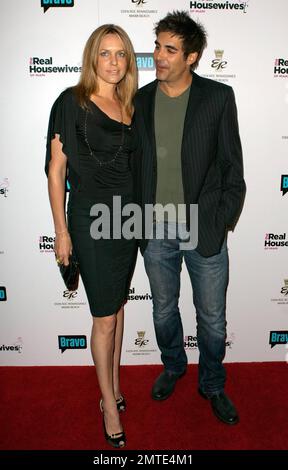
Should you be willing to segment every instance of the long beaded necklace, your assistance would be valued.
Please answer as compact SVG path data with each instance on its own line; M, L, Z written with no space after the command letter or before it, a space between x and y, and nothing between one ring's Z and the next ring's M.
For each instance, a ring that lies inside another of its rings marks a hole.
M123 150L124 140L125 137L124 128L123 116L121 107L120 106L121 120L121 142L119 147L111 160L103 162L95 155L91 148L88 140L87 131L87 120L89 111L86 109L85 115L84 128L84 138L86 143L89 150L90 155L96 159L97 163L101 166L103 166L114 162Z

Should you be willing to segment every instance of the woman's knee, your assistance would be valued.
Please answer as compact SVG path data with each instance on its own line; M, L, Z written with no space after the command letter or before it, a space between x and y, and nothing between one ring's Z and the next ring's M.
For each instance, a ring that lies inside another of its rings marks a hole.
M114 331L116 327L116 323L117 319L116 318L116 313L112 315L101 317L93 317L93 328L99 331L99 333L106 334L112 334Z

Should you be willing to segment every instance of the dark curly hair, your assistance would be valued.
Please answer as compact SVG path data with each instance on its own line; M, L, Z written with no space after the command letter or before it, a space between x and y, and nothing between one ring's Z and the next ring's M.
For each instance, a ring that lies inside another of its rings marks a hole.
M188 12L178 10L168 14L156 24L154 31L157 37L162 32L168 32L181 38L183 42L183 46L184 58L186 59L190 53L197 52L198 54L197 60L190 66L193 71L198 65L204 49L207 45L207 34L204 28L200 23L196 22L189 16Z

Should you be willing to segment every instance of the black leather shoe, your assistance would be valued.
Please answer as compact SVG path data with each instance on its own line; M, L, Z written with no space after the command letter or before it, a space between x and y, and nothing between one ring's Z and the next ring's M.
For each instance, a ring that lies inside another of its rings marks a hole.
M156 400L164 400L166 399L173 393L177 380L184 375L185 372L181 373L183 374L178 374L164 370L158 377L154 383L151 394L153 399Z
M207 399L210 401L212 410L216 417L223 422L227 424L234 425L239 422L239 417L236 409L234 405L227 395L223 392L221 392L214 394L210 397L205 394L201 389L198 389L199 394L205 399Z

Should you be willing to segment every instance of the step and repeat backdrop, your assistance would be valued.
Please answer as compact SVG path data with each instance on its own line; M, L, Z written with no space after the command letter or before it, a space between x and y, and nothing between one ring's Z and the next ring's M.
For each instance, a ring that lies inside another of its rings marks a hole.
M81 69L82 50L91 32L101 24L113 22L123 27L131 37L136 52L140 87L155 79L153 58L154 40L153 25L170 10L181 9L188 11L194 19L201 21L208 32L208 44L197 71L201 75L228 84L234 88L237 103L247 185L247 194L241 218L234 232L229 235L230 275L227 302L227 336L226 361L286 361L288 356L288 215L288 59L287 34L288 2L283 0L41 0L10 1L0 0L1 75L0 221L0 364L13 366L46 365L92 365L89 344L91 319L83 284L75 293L65 290L53 253L54 229L49 205L44 165L47 125L51 105L62 90L77 83ZM161 362L153 328L151 294L140 253L127 304L122 364L153 364ZM190 284L185 266L183 266L180 303L184 329L184 340L189 362L195 364L198 360L195 315Z

